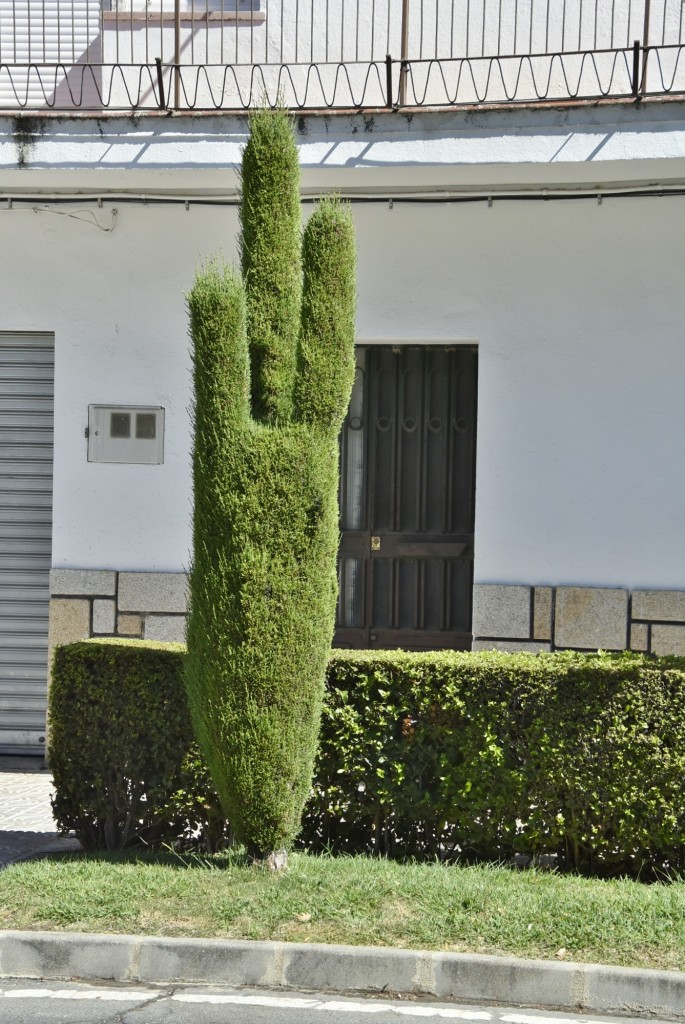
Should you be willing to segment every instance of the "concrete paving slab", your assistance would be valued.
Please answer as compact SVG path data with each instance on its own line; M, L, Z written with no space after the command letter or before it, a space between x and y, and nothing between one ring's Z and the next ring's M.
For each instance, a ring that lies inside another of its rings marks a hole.
M68 852L78 850L81 846L75 838L60 836L52 814L51 797L54 792L52 778L43 758L27 757L0 757L0 869L13 862L57 852Z
M467 954L434 954L435 972L435 993L439 998L450 999L454 998L484 1000L495 1002L526 1002L533 990L537 993L537 1005L548 1007L569 1007L582 1005L582 965L559 963L491 956L474 956Z
M333 991L402 992L435 991L430 984L426 987L421 969L425 956L419 951L397 949L333 945L288 943L283 946L283 984L290 988L308 987L313 973L318 980L315 987Z
M280 961L277 943L170 938L145 937L140 940L138 956L138 977L141 981L162 983L175 982L205 982L211 977L216 984L247 985L259 985L280 984L280 969L275 973L276 966Z

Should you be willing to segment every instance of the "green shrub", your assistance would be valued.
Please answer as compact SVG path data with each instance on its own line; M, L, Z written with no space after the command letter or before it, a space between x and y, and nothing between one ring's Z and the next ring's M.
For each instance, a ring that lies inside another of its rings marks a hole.
M220 845L224 835L224 822L204 769L194 750L182 677L182 645L124 641L87 641L56 648L49 697L49 761L55 781L54 815L62 831L74 830L86 849L118 850L140 843L195 841L210 851Z
M538 656L479 653L336 652L331 659L314 788L305 813L301 842L311 848L410 857L510 858L514 853L558 854L560 866L586 871L626 871L649 878L662 871L685 871L685 802L681 793L685 767L685 662L637 655L586 655L570 653ZM89 642L59 649L51 698L51 761L55 770L59 821L103 845L109 804L131 806L132 842L141 831L149 841L199 841L208 849L224 840L224 823L206 773L183 728L180 649ZM148 754L163 737L165 764Z
M260 111L251 117L251 133L243 158L241 217L243 280L215 262L200 270L188 299L193 347L194 390L194 551L185 679L195 733L231 825L252 856L278 864L299 830L303 807L310 789L327 664L334 625L338 531L338 435L350 396L354 372L355 250L350 212L335 200L318 205L300 239L299 165L290 121L283 111Z
M516 852L558 854L562 865L585 870L648 870L663 867L685 869L685 802L681 793L685 767L685 664L675 659L655 659L648 656L564 653L537 656L490 653L446 653L357 652L336 654L331 662L314 796L308 805L303 842L348 851L374 850L394 856L446 856L507 858Z

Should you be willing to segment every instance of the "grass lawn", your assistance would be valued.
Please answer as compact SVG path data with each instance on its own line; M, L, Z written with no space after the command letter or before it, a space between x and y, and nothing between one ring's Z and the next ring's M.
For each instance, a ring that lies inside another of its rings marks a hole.
M379 945L590 961L666 969L685 969L685 882L646 885L627 880L606 881L488 866L402 865L380 860L291 855L289 872L278 876L246 866L238 854L209 858L143 855L139 856L70 856L13 865L0 873L0 928L46 929Z

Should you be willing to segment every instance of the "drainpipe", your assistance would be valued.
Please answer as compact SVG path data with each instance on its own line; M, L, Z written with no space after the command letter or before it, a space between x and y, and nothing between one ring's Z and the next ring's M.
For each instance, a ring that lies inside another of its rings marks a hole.
M650 13L651 0L645 0L644 20L643 29L643 55L642 72L640 86L640 95L644 95L647 89L647 65L649 53Z
M406 106L406 86L407 72L406 62L408 58L408 41L409 19L409 0L403 0L402 7L401 48L400 82L399 87L399 108Z
M174 85L174 107L177 111L180 107L181 86L180 75L181 41L181 23L180 0L175 0L174 48L174 62L175 66Z

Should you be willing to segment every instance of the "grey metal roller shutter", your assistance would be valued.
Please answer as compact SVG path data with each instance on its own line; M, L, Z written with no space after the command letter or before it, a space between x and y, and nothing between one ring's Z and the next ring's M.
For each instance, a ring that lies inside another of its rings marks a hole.
M54 335L0 333L0 753L41 753L44 749L47 684L49 577L51 562L53 437Z

